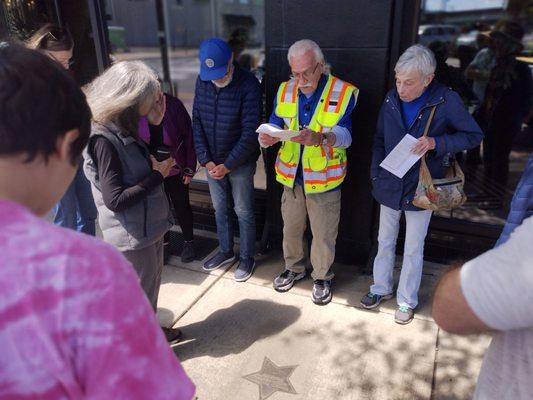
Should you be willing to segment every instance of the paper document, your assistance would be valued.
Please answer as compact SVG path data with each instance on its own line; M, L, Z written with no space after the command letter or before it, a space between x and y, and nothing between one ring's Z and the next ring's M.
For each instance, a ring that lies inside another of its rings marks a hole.
M419 140L410 135L406 134L402 139L380 164L381 167L402 179L407 172L421 157L410 150Z
M287 130L280 129L276 126L268 123L264 123L259 126L256 131L258 133L263 133L267 134L272 137L280 138L282 140L288 140L294 137L299 135L299 131Z

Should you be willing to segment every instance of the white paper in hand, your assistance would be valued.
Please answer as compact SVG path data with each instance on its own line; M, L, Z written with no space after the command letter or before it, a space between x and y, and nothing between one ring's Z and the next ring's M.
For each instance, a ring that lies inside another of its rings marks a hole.
M406 134L402 139L380 164L381 167L402 179L407 172L421 157L410 150L419 140L410 135Z
M299 135L299 131L288 130L284 130L280 129L276 126L268 123L264 123L259 126L256 131L258 133L263 133L267 134L272 137L279 138L282 140L288 140L294 137Z

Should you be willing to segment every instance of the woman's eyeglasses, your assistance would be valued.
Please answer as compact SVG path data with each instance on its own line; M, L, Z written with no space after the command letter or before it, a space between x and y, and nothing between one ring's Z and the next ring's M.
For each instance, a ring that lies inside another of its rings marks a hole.
M73 66L75 62L73 58L72 58L65 60L58 59L56 56L54 56L53 52L49 51L48 50L47 55L55 61L62 65L64 68L68 69Z

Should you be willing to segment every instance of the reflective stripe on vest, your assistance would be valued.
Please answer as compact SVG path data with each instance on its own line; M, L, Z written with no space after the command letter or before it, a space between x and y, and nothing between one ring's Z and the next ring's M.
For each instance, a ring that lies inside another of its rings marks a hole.
M298 88L295 80L291 80L282 83L278 91L277 100L277 104L284 104L286 117L282 117L284 121L287 128L292 129L298 129L296 128L291 128L291 120L296 118L296 127L298 123L297 119L298 95Z
M346 176L346 150L322 145L320 146L304 146L302 160L304 187L305 193L318 193L328 191L340 185ZM353 94L357 99L358 89L352 85L330 75L321 95L320 99L309 125L309 129L320 132L328 132L343 116ZM290 80L281 84L278 90L277 98L276 115L284 120L286 127L293 130L299 130L298 113L298 92L296 80ZM293 188L300 157L301 146L297 143L289 141L283 141L275 165L277 182Z

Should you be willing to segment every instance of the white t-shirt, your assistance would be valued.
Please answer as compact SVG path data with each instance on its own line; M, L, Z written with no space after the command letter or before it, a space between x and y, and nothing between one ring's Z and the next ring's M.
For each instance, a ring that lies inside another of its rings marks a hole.
M481 400L493 399L502 400L533 400L533 216L523 222L512 234L506 243L466 263L461 270L461 283L462 291L471 309L485 324L499 332L494 334L491 344L485 355L475 391L474 399Z

